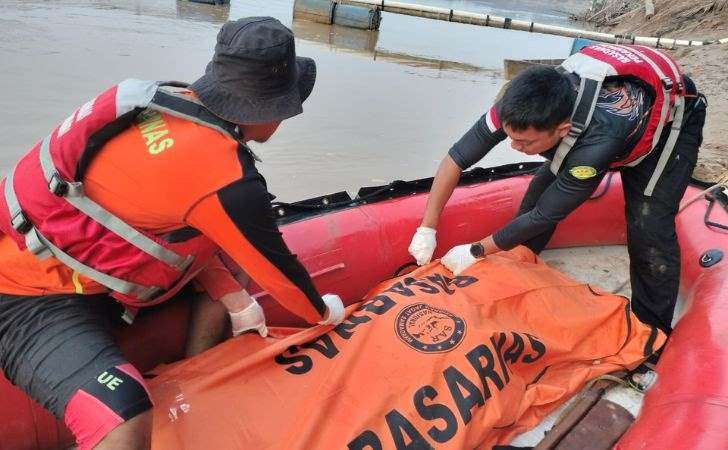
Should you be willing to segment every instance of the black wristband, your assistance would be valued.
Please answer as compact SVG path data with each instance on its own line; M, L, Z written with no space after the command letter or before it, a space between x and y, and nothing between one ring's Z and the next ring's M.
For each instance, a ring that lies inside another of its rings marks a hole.
M470 251L471 255L476 258L482 258L485 254L485 250L483 245L479 242L471 244Z

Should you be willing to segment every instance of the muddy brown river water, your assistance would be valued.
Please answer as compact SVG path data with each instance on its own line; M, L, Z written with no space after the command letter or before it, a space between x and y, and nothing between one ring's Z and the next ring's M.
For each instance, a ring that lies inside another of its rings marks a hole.
M501 86L503 58L565 58L572 44L570 39L441 22L384 13L380 32L367 32L292 20L293 0L232 1L230 6L222 7L170 0L0 0L0 170L6 171L22 153L81 104L105 88L126 78L193 81L200 75L212 54L217 30L227 20L252 15L273 15L295 30L298 54L313 57L318 63L318 82L301 115L285 122L269 143L252 145L264 161L260 166L273 193L287 201L401 179L432 176L441 157L487 108ZM586 6L591 1L476 1L420 0L415 3L481 12L565 25L568 14ZM523 160L504 143L480 162L483 167Z

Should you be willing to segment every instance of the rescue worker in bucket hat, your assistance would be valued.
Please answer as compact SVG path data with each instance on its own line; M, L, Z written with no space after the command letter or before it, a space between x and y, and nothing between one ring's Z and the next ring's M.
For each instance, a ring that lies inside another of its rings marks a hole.
M252 17L226 23L218 33L215 53L203 76L191 85L125 80L85 104L29 151L2 182L0 206L0 365L6 377L70 427L80 448L146 448L150 446L152 404L143 378L119 350L112 333L114 313L120 303L130 311L165 301L192 279L205 292L196 300L187 349L188 354L198 353L223 338L228 312L234 335L252 329L266 336L265 319L261 307L245 293L216 254L221 249L284 307L313 324L338 324L345 313L339 296L318 293L304 267L288 249L275 222L265 181L257 169L246 141L266 142L284 120L299 114L315 83L316 67L313 59L296 57L293 33L273 17Z
M556 68L544 66L532 67L517 75L505 88L501 97L453 146L441 163L435 177L421 225L414 234L409 250L420 266L430 261L436 246L436 229L442 211L465 169L475 164L500 142L510 137L512 149L525 154L543 156L546 160L533 176L514 220L477 242L455 246L442 257L441 262L457 274L491 253L523 245L538 253L546 247L558 223L591 197L611 168L620 170L625 197L625 209L632 292L631 307L640 320L670 334L680 277L680 251L675 230L675 216L697 160L706 112L705 98L699 94L690 78L681 74L675 61L668 54L644 46L599 44L586 47Z

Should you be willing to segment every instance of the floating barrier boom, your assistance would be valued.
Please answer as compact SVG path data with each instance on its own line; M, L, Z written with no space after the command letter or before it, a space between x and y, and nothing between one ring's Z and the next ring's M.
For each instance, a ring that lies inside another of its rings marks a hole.
M723 44L728 43L728 38L710 41L702 40L691 40L660 37L645 37L626 34L612 34L557 26L491 15L437 7L404 3L395 1L381 0L340 0L341 3L373 7L385 12L414 16L446 21L498 28L578 38L585 38L601 42L637 44L660 48L671 48L690 46L701 46L711 44Z

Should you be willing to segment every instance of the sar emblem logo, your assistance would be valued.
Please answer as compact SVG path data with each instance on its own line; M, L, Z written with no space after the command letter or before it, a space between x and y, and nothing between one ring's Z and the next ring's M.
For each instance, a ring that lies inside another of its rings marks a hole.
M597 172L593 167L587 166L578 166L570 169L569 171L576 179L583 180L588 179L596 176Z
M441 353L451 351L461 343L466 333L466 324L461 318L445 310L421 303L417 303L405 307L397 316L395 322L395 330L400 339L406 344L418 351L426 353Z

